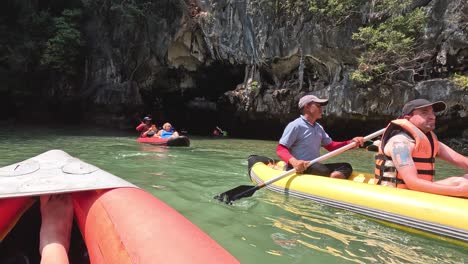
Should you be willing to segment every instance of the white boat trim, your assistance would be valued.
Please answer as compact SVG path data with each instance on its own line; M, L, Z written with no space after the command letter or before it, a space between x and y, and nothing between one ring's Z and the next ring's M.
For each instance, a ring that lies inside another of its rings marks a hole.
M49 194L65 193L81 191L125 187L138 187L124 180L94 166L71 156L62 150L51 150L24 161L0 168L0 198L4 198L30 196Z

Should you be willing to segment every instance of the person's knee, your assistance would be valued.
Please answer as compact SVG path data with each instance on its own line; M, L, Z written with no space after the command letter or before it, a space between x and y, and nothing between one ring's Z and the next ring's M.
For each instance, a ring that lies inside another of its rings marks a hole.
M330 174L330 178L346 179L347 178L344 174L339 171L334 171Z
M340 173L344 176L345 180L346 179L350 177L353 171L351 164L347 163L343 163L338 170L335 170Z

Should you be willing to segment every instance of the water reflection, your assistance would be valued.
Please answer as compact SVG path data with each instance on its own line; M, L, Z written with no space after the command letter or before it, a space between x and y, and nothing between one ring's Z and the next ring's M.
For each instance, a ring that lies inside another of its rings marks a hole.
M232 205L226 205L212 199L216 195L240 185L253 185L247 178L247 156L253 154L276 157L275 150L277 142L269 141L224 139L219 140L193 139L190 147L178 148L153 146L135 142L135 134L127 137L103 136L70 136L44 131L42 136L31 138L15 131L4 132L0 127L0 162L3 166L26 159L53 148L62 149L70 154L123 178L148 191L174 208L211 236L244 264L270 263L274 264L309 263L466 263L467 252L466 248L393 228L355 214L276 193L266 189L259 190L251 197L239 200ZM356 171L371 171L374 154L363 151L354 150L341 154L329 162L351 162ZM439 176L460 174L464 171L453 171L443 163L438 163ZM90 132L85 135L95 135Z
M148 144L140 144L140 148L141 152L146 152L144 153L151 152L162 153L166 153L169 151L168 147L164 146L159 146Z
M335 209L310 201L287 197L281 194L269 193L261 197L262 201L285 211L288 215L279 217L264 217L281 232L271 233L272 242L282 248L274 253L282 255L293 255L301 254L305 248L318 252L322 252L341 259L347 262L360 263L464 263L463 254L464 248L455 246L447 250L446 244L442 246L430 239L392 228L350 212Z

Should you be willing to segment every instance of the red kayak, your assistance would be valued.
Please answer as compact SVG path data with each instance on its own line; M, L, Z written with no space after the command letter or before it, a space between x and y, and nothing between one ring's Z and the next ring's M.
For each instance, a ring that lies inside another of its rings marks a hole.
M24 161L0 169L0 186L9 186L0 193L0 263L39 263L39 232L41 219L38 199L38 195L71 192L75 223L72 229L70 249L69 253L70 263L117 264L158 263L239 263L236 259L205 233L174 209L147 192L118 177L72 157L62 151L53 150Z
M164 139L156 137L139 137L136 142L162 146L190 146L190 140L185 136L179 136L177 137L173 137Z

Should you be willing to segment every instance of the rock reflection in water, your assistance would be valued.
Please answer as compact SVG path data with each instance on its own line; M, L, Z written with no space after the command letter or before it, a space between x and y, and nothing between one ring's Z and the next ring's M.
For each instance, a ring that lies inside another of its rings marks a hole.
M291 214L286 217L265 217L275 227L281 231L271 234L272 241L283 249L283 254L292 255L302 254L305 249L326 253L349 262L364 263L463 263L463 259L455 259L458 254L452 254L443 247L439 247L431 239L414 235L382 224L353 213L339 210L310 201L297 199L274 193L268 193L262 197L263 202L276 206Z

